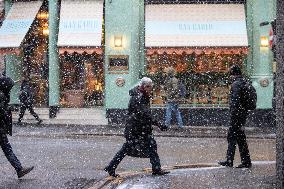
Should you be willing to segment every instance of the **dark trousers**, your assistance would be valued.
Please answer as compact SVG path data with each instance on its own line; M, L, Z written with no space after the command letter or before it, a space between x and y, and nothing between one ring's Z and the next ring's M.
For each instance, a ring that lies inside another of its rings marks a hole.
M116 169L118 165L128 153L131 149L130 149L131 147L126 143L124 143L122 147L117 153L111 161L107 167L107 168L111 170L115 170ZM149 146L149 152L150 164L151 162L153 172L158 171L161 169L160 160L159 156L157 152L157 148L154 147L156 146Z
M244 164L251 164L251 161L245 133L243 128L245 124L246 120L246 115L241 115L243 116L232 117L231 120L231 126L229 129L227 138L228 142L227 158L227 162L228 161L233 163L236 149L236 145L238 145L241 159L241 162Z
M0 144L3 151L6 157L10 163L15 169L17 172L21 170L22 168L20 161L18 160L16 156L13 152L12 148L9 142L6 134L0 134Z
M26 109L28 109L31 114L32 115L37 119L35 120L39 120L39 117L35 112L32 105L27 105L29 106L22 104L20 108L19 121L19 123L22 119L25 113Z

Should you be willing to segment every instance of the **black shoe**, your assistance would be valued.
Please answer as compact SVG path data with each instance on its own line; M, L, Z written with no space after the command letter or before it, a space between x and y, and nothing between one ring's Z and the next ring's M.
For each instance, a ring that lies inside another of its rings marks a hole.
M20 178L27 174L34 169L34 166L31 167L23 168L19 171L17 173L18 178Z
M17 122L18 125L22 125L22 122L20 121Z
M110 176L115 177L120 177L118 176L120 175L115 173L115 169L110 169L109 167L105 167L104 169Z
M252 164L250 163L242 163L235 168L251 168L252 166Z
M39 119L37 123L38 124L40 124L44 121L40 119Z
M229 167L233 167L233 163L228 161L221 161L217 163L220 164L218 165Z
M152 175L158 175L156 176L161 175L159 176L164 175L171 173L169 171L161 170L157 171L152 172Z

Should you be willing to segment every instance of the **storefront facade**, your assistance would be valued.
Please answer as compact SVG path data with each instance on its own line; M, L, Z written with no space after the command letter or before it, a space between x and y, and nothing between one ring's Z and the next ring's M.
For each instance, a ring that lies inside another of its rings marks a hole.
M184 122L190 125L202 125L207 124L220 125L228 121L228 100L229 86L226 73L230 65L236 63L242 66L244 71L252 80L257 90L258 98L257 109L250 118L252 125L258 125L264 121L263 125L270 125L273 116L272 112L273 86L273 60L271 51L264 41L268 39L269 27L260 27L258 23L275 18L276 0L261 0L257 1L249 0L224 1L220 0L205 1L163 1L165 5L158 0L120 0L73 1L63 0L49 0L46 5L39 8L40 11L48 7L48 42L41 42L46 46L47 64L44 64L49 75L48 80L47 91L43 86L47 101L42 103L51 108L64 107L85 107L104 106L110 123L124 123L129 98L128 90L135 85L141 76L146 75L153 78L156 85L152 102L153 111L163 119L165 99L163 93L163 72L170 66L175 67L181 80L185 82L187 89L186 99L181 106L184 116ZM18 63L23 60L22 55L10 52L12 48L1 48L5 56L6 73L15 79L22 77L23 65ZM18 85L13 90L12 104L18 104L17 96ZM10 0L5 0L5 13L15 4ZM47 80L41 72L42 83ZM21 1L27 3L35 1Z

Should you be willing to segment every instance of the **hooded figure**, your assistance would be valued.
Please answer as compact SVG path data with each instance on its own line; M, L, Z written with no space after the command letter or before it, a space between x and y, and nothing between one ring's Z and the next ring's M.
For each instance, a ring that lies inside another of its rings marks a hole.
M150 96L152 89L152 79L145 77L141 79L141 80L138 86L135 87L129 91L130 99L128 106L128 115L129 117L127 121L125 130L124 134L126 141L107 167L105 169L110 175L116 177L115 170L119 164L126 155L134 157L146 158L150 158L150 162L152 165L153 175L163 175L169 173L161 169L160 160L157 151L157 145L152 133L152 125L158 126L161 130L165 130L167 128L154 119L151 113L150 104Z
M3 134L7 134L12 135L12 114L10 109L9 108L8 104L10 100L10 92L13 86L14 86L14 82L11 78L7 77L0 77L0 117L1 121L0 126L0 133Z

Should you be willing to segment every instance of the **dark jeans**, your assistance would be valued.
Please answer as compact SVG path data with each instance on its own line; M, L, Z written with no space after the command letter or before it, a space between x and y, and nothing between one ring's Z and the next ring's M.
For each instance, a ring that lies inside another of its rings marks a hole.
M39 120L39 117L35 112L32 105L27 106L27 105L22 104L20 108L19 121L20 123L25 113L26 109L28 109L31 114L32 115L37 119L35 120Z
M15 169L17 172L21 170L22 168L20 161L19 161L13 152L12 148L9 142L6 134L0 134L0 144L3 151L6 157L10 163Z
M251 164L251 161L245 133L243 128L245 124L247 115L241 115L243 116L233 117L231 119L231 126L229 129L227 138L228 142L227 158L227 162L228 161L233 163L236 149L236 145L238 144L239 149L241 158L241 162L244 164Z
M122 147L117 153L111 161L107 167L107 168L111 170L115 170L116 169L118 165L128 153L131 149L130 150L131 146L130 146L126 143L124 143ZM149 146L149 152L150 164L151 162L153 172L161 170L161 168L159 156L157 152L157 148L154 147L156 146Z

